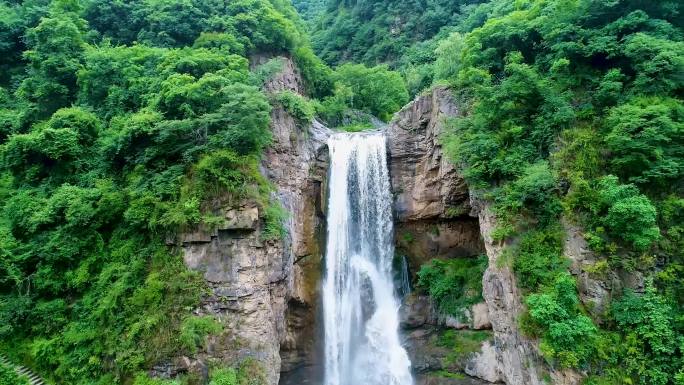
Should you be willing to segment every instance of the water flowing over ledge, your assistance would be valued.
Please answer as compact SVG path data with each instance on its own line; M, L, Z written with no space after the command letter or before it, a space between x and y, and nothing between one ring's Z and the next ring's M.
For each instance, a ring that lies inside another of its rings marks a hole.
M330 188L328 208L328 241L326 249L326 275L323 287L325 342L325 385L413 385L410 369L411 363L399 337L398 303L392 278L393 238L392 198L387 160L386 139L382 133L335 134L329 139L330 159Z

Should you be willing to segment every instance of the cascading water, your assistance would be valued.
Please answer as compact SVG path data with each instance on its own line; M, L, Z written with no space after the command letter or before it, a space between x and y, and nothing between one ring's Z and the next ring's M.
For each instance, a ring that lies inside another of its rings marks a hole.
M409 270L408 263L406 256L402 256L401 260L400 283L400 292L403 298L411 293L410 276Z
M392 273L393 244L392 200L387 162L385 136L379 133L365 134L336 134L329 139L331 162L328 214L328 236L326 254L326 276L323 288L323 297L325 340L325 385L413 385L413 380L410 371L410 360L400 342L398 313L399 303L395 295Z

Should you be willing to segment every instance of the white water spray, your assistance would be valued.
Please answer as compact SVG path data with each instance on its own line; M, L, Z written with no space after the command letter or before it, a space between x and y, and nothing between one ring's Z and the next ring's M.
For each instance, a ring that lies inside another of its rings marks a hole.
M328 236L326 252L326 276L323 289L325 340L325 385L413 385L413 380L410 371L411 362L399 339L399 302L396 297L392 279L393 229L391 206L392 200L387 162L385 137L378 133L366 134L336 134L329 139L331 163L328 215Z

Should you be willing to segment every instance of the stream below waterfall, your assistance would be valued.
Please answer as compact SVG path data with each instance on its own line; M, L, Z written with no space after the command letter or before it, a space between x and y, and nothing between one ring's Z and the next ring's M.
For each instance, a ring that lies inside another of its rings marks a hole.
M399 338L399 300L396 295L392 271L392 260L394 256L393 235L392 198L387 160L386 137L381 133L364 133L346 134L339 133L329 138L330 166L327 220L328 232L325 259L325 277L323 285L323 313L325 341L325 385L412 385L411 362Z

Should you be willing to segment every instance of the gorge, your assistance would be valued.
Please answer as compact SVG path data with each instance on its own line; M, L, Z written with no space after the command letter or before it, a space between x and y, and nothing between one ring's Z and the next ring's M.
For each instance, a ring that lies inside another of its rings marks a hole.
M602 0L25 0L0 2L0 385L262 385L684 385L684 178L684 30L682 1Z
M461 113L453 96L445 88L438 88L407 105L379 134L336 134L317 122L302 127L282 107L272 110L272 128L276 139L263 161L265 173L276 185L278 197L289 212L286 240L259 242L260 227L249 205L222 209L230 226L181 236L186 265L203 272L214 293L205 298L202 313L216 316L229 326L221 337L211 337L207 352L197 362L178 363L173 371L185 371L217 359L233 362L254 357L266 368L270 384L296 385L301 384L411 383L411 375L417 384L481 384L504 381L514 385L534 383L538 369L532 355L519 350L526 340L520 337L508 303L516 303L516 290L505 269L491 268L498 287L484 293L484 298L457 318L441 313L431 299L416 291L405 298L400 308L397 299L403 260L413 282L420 267L434 257L471 260L497 246L489 237L493 219L482 207L452 164L445 159L439 139L447 119ZM286 57L283 71L269 82L268 88L298 90L300 82L297 67ZM444 345L445 337L460 341L476 335L483 340L455 359L450 343ZM379 377L359 379L369 372ZM446 378L443 373L456 373Z

